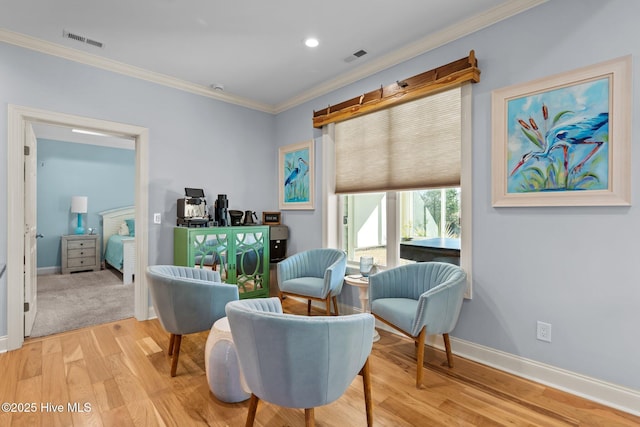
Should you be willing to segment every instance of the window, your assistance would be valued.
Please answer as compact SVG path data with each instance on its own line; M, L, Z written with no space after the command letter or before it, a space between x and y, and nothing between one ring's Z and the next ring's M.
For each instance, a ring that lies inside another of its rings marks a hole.
M460 213L461 195L460 186L450 188L417 190L393 193L398 201L398 219L400 238L399 264L419 261L436 260L459 264L459 255L453 255L446 247L442 254L437 252L440 248L432 246L421 246L425 241L433 239L446 239L447 243L459 248L459 241L461 234L461 220ZM339 196L343 212L342 230L340 238L341 248L347 253L348 261L356 263L363 256L373 256L377 265L384 266L388 265L387 252L387 193L362 193ZM436 244L442 244L439 240Z
M401 240L411 240L417 238L460 238L461 227L460 222L460 186L451 188L432 189L404 192L400 193L400 214Z
M441 259L460 264L471 277L471 203L470 84L431 96L399 106L404 108L401 113L384 110L384 120L373 120L378 112L335 124L323 126L323 171L336 179L335 183L328 178L323 189L325 201L325 244L347 251L349 261L355 264L361 255L373 255L377 265L392 267L415 260L401 257L403 243L433 238L453 239L458 242L460 259ZM379 137L373 129L379 121L383 123L382 128L390 131L391 137ZM455 165L442 167L442 158L454 158ZM367 118L366 125L358 130L359 123L350 123L360 118ZM384 146L369 145L377 138ZM452 95L458 99L457 104L449 104ZM446 155L457 145L453 157ZM413 113L416 120L408 119ZM343 123L350 124L341 129ZM410 111L417 106L418 111Z
M386 228L387 224L386 205L386 193L364 193L360 194L341 195L341 203L343 210L343 226L341 240L341 247L347 254L348 261L357 262L361 256L373 256L374 262L379 265L386 265L387 261L387 237Z

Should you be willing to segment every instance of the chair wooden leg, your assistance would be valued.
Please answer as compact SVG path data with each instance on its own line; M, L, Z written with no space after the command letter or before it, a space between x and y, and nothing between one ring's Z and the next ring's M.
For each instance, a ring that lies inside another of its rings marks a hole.
M171 369L171 377L175 377L176 375L177 368L180 349L182 335L176 334L175 339L173 353Z
M443 334L443 338L446 352L448 364L449 368L453 368L453 359L452 355L450 342L448 333L444 333L446 334Z
M314 416L314 408L306 408L305 411L305 427L314 427L315 423Z
M331 315L331 299L328 295L326 301L325 299L326 309L326 315L329 316Z
M416 388L420 388L422 383L422 376L424 357L424 350L426 334L426 329L424 326L418 337L417 360L416 386Z
M368 358L360 372L363 378L363 382L365 402L367 425L369 427L373 426L373 403L371 394L372 388L371 389L370 371L369 360Z
M255 417L259 401L260 400L256 395L252 393L250 399L248 413L245 426L247 427L251 427L254 425Z
M335 315L338 316L339 316L339 312L338 307L337 298L338 297L334 296L332 298L335 311Z
M308 300L307 305L307 315L310 316L311 310L311 300Z
M281 305L282 304L284 297L282 292L279 292L278 295Z
M171 356L173 353L173 349L175 341L175 336L174 334L170 334L170 338L168 351L168 355Z

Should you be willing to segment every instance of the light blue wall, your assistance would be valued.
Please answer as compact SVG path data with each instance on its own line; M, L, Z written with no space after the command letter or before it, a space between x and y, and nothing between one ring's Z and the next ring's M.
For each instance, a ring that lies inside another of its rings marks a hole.
M37 173L38 193L37 197L38 215L37 220L38 232L45 237L38 240L37 263L39 268L46 267L61 266L60 236L64 234L73 234L77 223L77 215L70 212L71 196L88 196L88 213L83 216L83 224L88 233L88 227L97 229L95 233L101 235L101 228L99 212L110 209L134 205L135 191L135 151L131 150L43 139L38 139L37 150L38 166Z
M636 63L640 51L638 18L640 14L640 2L629 0L554 0L315 100L280 114L277 121L277 144L282 145L316 137L316 159L321 159L320 132L310 127L313 111L466 56L473 48L479 61L482 81L473 87L473 299L465 302L454 336L477 344L617 384L640 390L640 373L640 341L637 337L640 323L640 287L638 283L637 257L640 251L640 209L636 206L639 198L640 154L637 143L640 127L637 105L633 112L632 147L632 207L616 207L492 208L491 200L491 91L630 54ZM284 218L291 229L292 245L296 250L319 246L322 240L321 217L322 200L318 197L315 212L287 212ZM544 343L535 339L537 319L553 324L553 343ZM640 81L640 69L636 64L633 73L634 82ZM632 99L638 100L636 83Z
M0 42L0 106L4 113L0 114L0 162L4 171L7 159L7 105L12 104L141 126L149 129L149 243L148 264L172 263L173 257L173 229L176 218L176 200L184 195L184 187L203 187L210 205L218 193L227 194L232 209L263 211L277 211L277 148L275 144L275 116L84 65ZM0 263L7 259L7 173L0 173L0 241ZM7 334L6 283L0 283L0 337ZM161 225L153 224L151 214L161 212L163 220Z

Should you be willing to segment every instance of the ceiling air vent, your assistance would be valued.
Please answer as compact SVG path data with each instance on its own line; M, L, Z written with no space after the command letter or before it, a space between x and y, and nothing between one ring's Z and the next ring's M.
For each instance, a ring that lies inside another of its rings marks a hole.
M104 47L103 46L103 43L101 42L86 38L86 43L97 47L100 48Z
M361 49L349 56L344 59L344 61L348 63L353 61L367 54L367 52L366 51Z
M66 38L74 40L82 43L91 45L99 48L103 48L104 44L101 42L88 38L84 36L73 33L66 30L63 30L63 37Z

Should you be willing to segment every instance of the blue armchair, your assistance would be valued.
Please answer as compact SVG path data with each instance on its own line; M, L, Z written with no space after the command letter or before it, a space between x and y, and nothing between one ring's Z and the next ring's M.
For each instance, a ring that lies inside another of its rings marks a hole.
M466 287L466 274L461 268L453 264L434 262L422 262L400 266L372 275L369 279L369 293L371 313L378 319L408 336L416 342L417 373L416 378L416 387L421 387L425 339L426 335L443 334L444 343L449 367L453 367L453 363L448 333L454 329L460 312Z
M346 254L340 250L328 248L314 249L298 253L284 260L277 264L277 275L281 301L286 294L307 299L307 314L310 315L311 299L325 302L327 315L331 315L331 299L333 302L336 316L338 313L337 297L342 289L346 268Z
M215 321L225 316L225 305L230 301L239 300L238 286L221 283L220 276L217 271L167 265L147 266L147 276L152 302L157 316L163 328L170 333L170 338L168 354L172 356L171 377L175 376L177 368L182 335L209 330Z
M373 316L367 313L344 316L319 316L309 317L283 314L281 304L278 298L242 300L229 303L225 309L242 371L249 388L252 392L246 426L253 425L259 401L263 400L276 405L292 408L305 408L306 426L312 426L314 422L314 408L334 401L341 397L358 374L363 376L367 425L371 426L373 422L371 387L368 358L371 351L374 323Z

